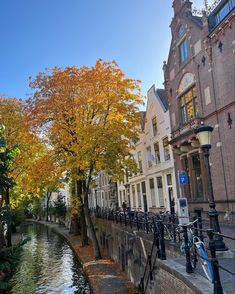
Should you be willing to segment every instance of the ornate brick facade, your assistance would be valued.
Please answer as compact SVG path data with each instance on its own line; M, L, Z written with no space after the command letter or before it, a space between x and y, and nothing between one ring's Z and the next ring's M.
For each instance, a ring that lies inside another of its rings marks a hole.
M178 187L178 192L188 198L191 213L196 209L201 209L208 213L208 204L207 183L203 158L194 130L202 121L207 125L213 125L211 157L212 179L217 209L221 217L230 215L230 219L235 220L235 100L235 0L222 0L212 12L208 13L204 12L201 17L194 15L192 11L192 3L188 0L173 0L174 16L171 23L172 39L167 63L165 62L163 67L165 80L165 88L169 103L172 132L171 146L173 147L177 173L186 172L188 179L187 185Z

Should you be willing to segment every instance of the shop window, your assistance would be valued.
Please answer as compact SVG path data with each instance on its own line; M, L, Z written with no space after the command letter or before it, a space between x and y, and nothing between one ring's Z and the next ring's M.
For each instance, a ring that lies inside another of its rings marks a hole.
M185 195L183 196L190 198L191 198L191 187L190 183L191 184L190 182L191 178L190 180L189 168L189 164L188 159L186 156L183 160L183 161L185 172L187 176L187 183L184 187ZM181 189L183 189L182 187Z
M145 181L141 182L142 193L143 199L144 211L147 212L148 208L147 202L146 189Z
M132 185L132 194L133 206L135 209L136 205L136 200L135 189L135 185Z
M196 88L195 86L189 90L180 97L180 105L181 117L181 121L183 125L186 124L193 119L197 117L198 117L199 113L198 99L197 98L196 92Z
M162 177L160 176L161 177L157 177L157 183L158 193L159 203L159 207L164 207L164 197L163 188Z
M137 192L138 206L141 207L141 195L140 184L137 184Z
M199 154L196 154L192 156L193 174L194 184L195 198L203 198L203 188L201 172L200 161Z

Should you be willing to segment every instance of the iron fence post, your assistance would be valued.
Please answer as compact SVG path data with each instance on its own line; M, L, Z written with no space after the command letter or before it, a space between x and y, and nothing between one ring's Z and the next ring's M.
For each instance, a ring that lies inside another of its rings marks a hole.
M166 260L165 246L164 231L164 226L163 221L160 220L159 222L160 226L160 245L161 249L160 254L160 259L162 260Z
M160 258L161 256L160 246L159 237L159 232L156 230L155 229L154 236L154 244L156 245L157 249L157 257Z
M145 211L145 223L146 233L148 234L149 233L148 220L147 214Z
M204 241L204 238L202 230L203 226L202 225L202 221L201 210L196 210L198 221L199 235L199 239L200 237L201 241Z
M124 210L124 220L125 226L127 226L126 213Z
M216 257L216 247L214 238L214 234L212 229L208 229L207 232L207 233L209 237L209 249L211 253L211 263L213 271L214 277L213 281L214 285L214 294L223 294L223 291L220 279L219 269L219 265L218 261Z
M138 214L136 212L136 219L137 229L139 232L139 223Z
M183 226L183 234L185 247L186 261L186 272L189 273L193 273L193 270L190 257L190 251L188 241L188 237L187 226Z

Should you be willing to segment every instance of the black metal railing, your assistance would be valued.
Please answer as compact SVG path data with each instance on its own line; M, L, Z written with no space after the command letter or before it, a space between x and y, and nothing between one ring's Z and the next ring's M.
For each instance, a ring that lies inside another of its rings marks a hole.
M164 260L166 259L166 251L165 249L166 243L170 243L176 246L181 247L178 245L184 242L184 247L186 271L188 273L194 272L189 248L190 249L188 229L187 225L182 225L178 224L178 219L176 215L171 215L168 213L161 213L157 214L153 213L147 213L132 211L115 211L105 208L92 208L91 212L95 217L110 220L120 224L120 225L143 232L147 234L151 234L154 236L151 250L147 258L143 275L138 286L138 293L145 294L150 281L153 279L153 272L157 258ZM192 231L194 236L198 236L201 241L204 241L210 253L210 257L197 256L197 259L201 258L210 261L213 272L213 276L214 294L222 294L223 290L220 278L220 274L219 270L221 269L227 272L231 275L235 277L235 273L227 269L219 264L218 258L216 253L215 236L219 236L225 238L235 241L235 238L221 234L210 229L203 229L202 222L201 212L197 211L193 219L194 220L198 220L193 223Z

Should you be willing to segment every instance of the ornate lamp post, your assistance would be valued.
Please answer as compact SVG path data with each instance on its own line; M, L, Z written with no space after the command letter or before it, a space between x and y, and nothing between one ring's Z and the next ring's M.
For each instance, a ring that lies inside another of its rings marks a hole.
M213 130L213 127L209 126L205 126L202 122L202 124L199 128L195 129L195 133L196 133L202 150L204 155L206 171L208 184L209 208L210 227L212 228L214 232L218 232L221 233L218 217L218 213L216 209L216 205L215 203L213 190L211 174L211 170L209 160L209 151L211 147L211 134ZM229 249L226 247L222 237L220 236L215 235L215 240L216 250L219 251L224 251Z

